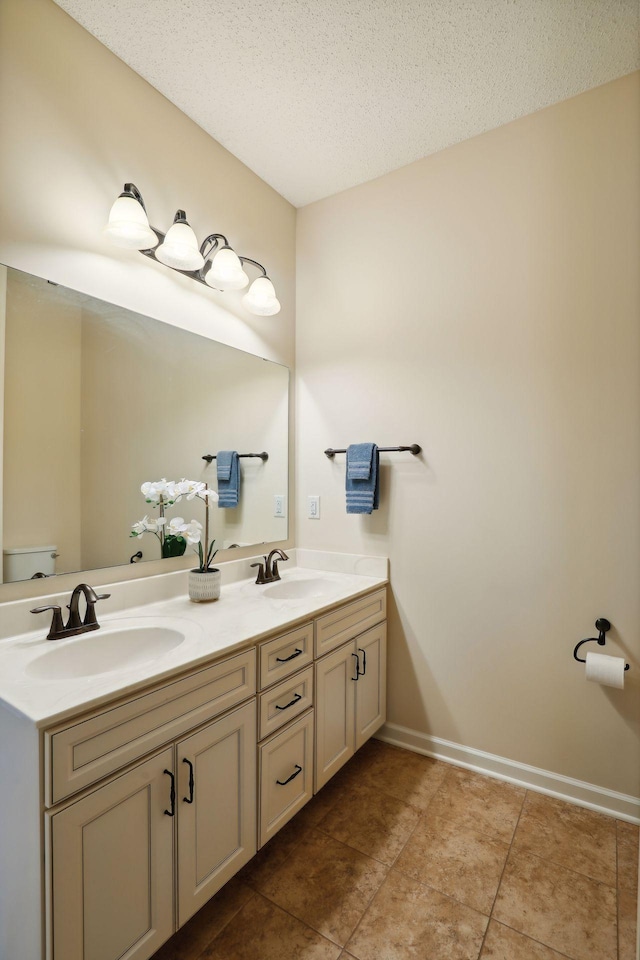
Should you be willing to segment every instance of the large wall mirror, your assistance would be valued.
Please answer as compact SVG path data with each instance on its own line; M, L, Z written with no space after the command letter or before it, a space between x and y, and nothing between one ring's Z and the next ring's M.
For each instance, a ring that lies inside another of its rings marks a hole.
M210 522L217 547L243 546L287 539L287 519L276 515L280 501L286 514L288 470L288 368L209 339L10 268L0 267L0 360L4 349L4 411L0 529L3 551L2 582L31 578L35 574L63 573L159 559L162 545L153 533L131 538L131 527L145 516L158 517L158 506L146 503L140 487L146 482L187 478L218 489L217 460L206 462L202 456L224 450L268 454L268 458L240 456L239 504L234 508L212 507ZM167 520L179 516L204 523L204 502L185 499L165 511Z

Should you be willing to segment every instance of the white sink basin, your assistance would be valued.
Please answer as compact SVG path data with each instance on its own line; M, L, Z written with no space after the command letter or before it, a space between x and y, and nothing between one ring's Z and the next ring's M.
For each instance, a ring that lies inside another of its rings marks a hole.
M50 641L50 648L31 662L26 668L26 674L37 679L67 679L91 676L120 670L158 659L184 642L186 636L181 630L150 622L142 618L118 621L92 632L67 640Z
M275 599L286 599L323 598L336 593L336 586L335 582L321 578L311 578L296 580L284 580L266 588L263 592L263 596Z

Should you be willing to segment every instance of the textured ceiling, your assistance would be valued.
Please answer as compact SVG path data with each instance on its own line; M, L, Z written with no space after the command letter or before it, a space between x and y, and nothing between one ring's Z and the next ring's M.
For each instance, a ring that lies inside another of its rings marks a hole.
M55 0L70 15L204 129L297 207L373 178L460 141L625 74L639 67L638 0Z

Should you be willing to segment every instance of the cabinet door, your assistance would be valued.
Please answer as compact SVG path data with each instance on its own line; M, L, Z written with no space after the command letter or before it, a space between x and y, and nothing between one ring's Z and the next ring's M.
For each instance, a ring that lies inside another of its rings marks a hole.
M255 854L257 825L256 798L256 708L255 700L210 724L177 744L178 885L178 926L182 925Z
M173 771L173 749L167 749L56 814L47 816L51 839L53 904L52 909L52 960L146 960L170 937L174 929L173 878L173 818L164 811L171 813L171 778L164 770Z
M355 685L355 746L356 750L382 726L386 718L386 624L381 624L356 639L355 643L360 665L360 675Z
M315 665L316 675L316 792L342 767L353 754L355 749L354 724L355 684L357 672L354 642L350 642L319 660Z

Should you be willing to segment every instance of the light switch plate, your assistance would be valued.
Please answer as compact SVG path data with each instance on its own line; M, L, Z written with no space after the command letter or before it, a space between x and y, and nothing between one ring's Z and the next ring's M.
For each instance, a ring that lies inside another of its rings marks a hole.
M274 517L281 518L286 517L286 499L285 495L276 494L274 497Z
M308 498L308 519L320 519L320 495L309 495Z

